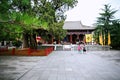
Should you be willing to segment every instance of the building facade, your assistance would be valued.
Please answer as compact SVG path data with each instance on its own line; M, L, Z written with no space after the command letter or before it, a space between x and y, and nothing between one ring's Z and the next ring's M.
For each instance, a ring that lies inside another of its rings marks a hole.
M65 39L64 37L64 42L73 43L71 44L76 44L77 41L84 41L85 42L86 41L85 36L85 34L90 34L94 31L95 27L87 26L82 24L81 21L66 21L63 26L63 29L67 30L67 33Z

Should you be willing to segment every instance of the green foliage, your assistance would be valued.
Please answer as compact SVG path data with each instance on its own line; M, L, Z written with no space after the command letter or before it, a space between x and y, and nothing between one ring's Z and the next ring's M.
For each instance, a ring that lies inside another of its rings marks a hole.
M6 20L10 19L9 18L9 15L8 14L10 13L9 9L11 4L10 0L0 0L0 22Z
M35 4L33 7L33 11L37 13L36 15L40 18L40 20L48 22L48 24L51 24L58 21L59 20L65 19L63 17L65 16L63 15L65 11L69 9L69 7L74 7L76 5L77 1L78 0L43 0L37 1L39 0L34 0L34 4Z
M109 30L109 27L114 19L114 14L115 14L117 10L111 9L111 5L107 4L108 5L105 4L103 9L100 9L104 12L98 14L100 14L100 17L97 18L97 26L100 26L103 31L104 32Z
M22 42L18 40L16 40L12 42L13 46L20 47L22 44Z
M59 40L63 40L63 39L66 35L66 30L65 30L62 28L64 23L63 22L62 20L61 22L52 24L50 28L49 27L49 32L51 32L56 39Z
M31 0L12 0L12 8L11 9L15 11L24 12L30 12L31 8Z
M113 21L113 24L110 29L111 35L111 43L112 41L111 45L113 48L120 49L120 45L119 47L120 43L120 20L117 20Z

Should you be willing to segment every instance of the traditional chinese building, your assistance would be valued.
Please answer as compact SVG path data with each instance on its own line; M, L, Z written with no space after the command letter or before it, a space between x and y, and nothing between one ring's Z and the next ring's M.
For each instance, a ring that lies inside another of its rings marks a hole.
M63 29L67 30L67 33L65 39L64 37L64 41L74 44L76 44L76 41L85 41L85 34L90 34L94 31L95 27L87 26L82 24L81 21L66 21L63 26Z

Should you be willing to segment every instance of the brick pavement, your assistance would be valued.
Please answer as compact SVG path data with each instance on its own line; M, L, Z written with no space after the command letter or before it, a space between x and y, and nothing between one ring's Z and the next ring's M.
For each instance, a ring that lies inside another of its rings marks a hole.
M76 51L53 51L50 55L43 57L26 57L6 56L0 56L0 80L120 80L120 75L119 77L120 71L120 66L115 64L112 62L108 60L94 54L91 54L90 52L86 54L80 54Z

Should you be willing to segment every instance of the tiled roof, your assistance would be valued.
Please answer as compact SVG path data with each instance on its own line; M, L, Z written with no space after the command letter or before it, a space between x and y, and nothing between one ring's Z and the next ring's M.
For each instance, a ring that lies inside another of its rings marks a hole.
M81 21L66 21L63 26L63 29L68 30L94 30L96 28L94 27L84 25L82 25Z

